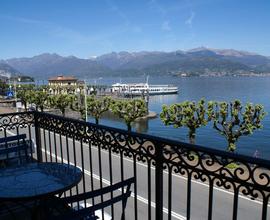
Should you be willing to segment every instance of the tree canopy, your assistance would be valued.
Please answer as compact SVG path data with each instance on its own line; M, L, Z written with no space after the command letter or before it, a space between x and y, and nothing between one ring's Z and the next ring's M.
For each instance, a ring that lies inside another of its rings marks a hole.
M74 97L73 95L63 94L57 94L59 95L54 95L49 97L49 100L50 106L56 108L60 110L63 116L65 116L66 109L67 107L71 107L72 103L73 103Z
M140 99L134 99L130 100L117 100L112 103L111 108L113 113L124 120L127 126L129 132L130 130L131 132L131 123L134 122L137 118L145 116L147 113L147 109L145 101Z
M235 151L236 147L236 143L241 136L245 136L253 134L253 131L263 128L261 122L266 115L266 113L263 106L258 104L253 105L252 103L247 103L244 107L238 99L234 101L229 103L225 102L209 102L208 105L210 116L213 121L213 126L221 135L225 137L228 143L227 150L231 152Z
M201 127L206 125L209 121L206 115L205 101L206 100L202 99L197 102L197 103L193 101L186 101L168 106L163 104L162 111L160 114L160 117L163 122L166 126L168 125L172 125L176 128L181 127L187 127L189 130L189 134L188 134L190 142L190 143L194 144L195 140L196 130Z
M104 97L99 99L94 96L91 96L87 98L87 108L88 112L91 116L95 118L96 124L98 124L100 118L103 113L109 110L112 102L112 99L109 97Z

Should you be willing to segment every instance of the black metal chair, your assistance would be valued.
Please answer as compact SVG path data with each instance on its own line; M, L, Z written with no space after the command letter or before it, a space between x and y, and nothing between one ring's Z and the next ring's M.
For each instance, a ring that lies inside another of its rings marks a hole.
M61 206L61 211L64 203L67 208L67 204L72 204L82 202L86 203L86 200L91 199L111 193L111 195L118 190L122 190L119 195L113 197L104 201L97 203L89 207L85 207L76 209L69 208L64 211L66 213L60 213L56 215L52 216L46 219L55 220L72 220L85 219L89 220L98 219L95 215L95 211L102 210L106 207L111 206L116 203L122 201L122 209L121 219L123 219L124 213L126 206L128 197L131 195L131 184L133 184L136 178L132 177L121 182L119 182L110 186L104 187L104 188L85 193L72 196L63 198L55 198L53 202L49 204L55 208Z
M2 162L2 166L7 166L25 163L30 161L29 155L33 153L32 143L31 140L26 140L26 134L21 134L19 135L11 136L3 138L0 138L0 161Z
M0 167L4 167L17 166L17 165L30 162L30 156L33 152L32 148L33 144L31 140L26 140L26 134L21 134L17 135L0 138ZM31 216L30 212L31 206L33 206L32 202L26 202L22 203L16 202L9 202L5 201L0 203L1 208L0 209L0 219L26 219Z

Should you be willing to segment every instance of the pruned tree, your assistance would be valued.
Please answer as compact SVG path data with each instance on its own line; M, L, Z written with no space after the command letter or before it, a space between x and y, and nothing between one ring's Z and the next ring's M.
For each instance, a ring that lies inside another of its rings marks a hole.
M191 144L195 144L196 130L201 127L206 125L210 119L206 116L208 113L205 106L205 101L206 100L202 99L198 101L198 103L191 101L186 101L168 106L163 104L162 111L160 114L160 117L162 121L166 126L171 125L172 125L176 128L183 127L187 127L189 130L188 134L189 140Z
M145 101L140 99L133 99L131 100L117 100L112 103L111 108L112 112L116 115L124 120L127 126L128 131L131 131L131 124L138 118L145 116L147 113L147 109Z
M233 152L236 150L236 144L238 140L241 136L245 136L253 134L253 131L263 128L261 122L266 115L266 113L263 106L259 104L254 105L250 103L247 103L244 108L239 100L234 101L229 103L223 102L209 102L208 105L210 116L214 123L213 126L220 134L226 138L228 144L227 149L228 151Z
M102 114L110 109L110 106L112 102L112 100L110 97L98 98L94 97L96 96L91 96L87 98L87 108L88 112L91 116L95 118L95 121L97 125L99 122L99 120Z
M86 117L85 105L83 103L84 100L82 100L82 96L73 96L74 98L72 100L71 105L71 109L74 111L80 112L81 119L85 120L86 119L85 115Z
M33 95L34 95L33 103L36 105L37 111L39 108L42 113L44 109L44 108L47 103L48 99L49 96L47 92L41 91L35 91Z
M73 95L63 94L59 94L57 95L49 96L49 103L51 107L56 108L60 110L62 114L62 116L65 116L66 108L71 107L72 103L73 103L74 97Z
M28 91L26 90L20 90L17 92L17 96L21 101L24 106L26 112L27 109L27 104L29 100L28 97L28 93L27 95Z
M27 110L27 106L28 102L30 104L34 103L35 98L35 94L34 85L32 84L29 85L27 84L23 85L20 85L20 87L18 87L17 92L17 96L21 101L24 106L25 110Z

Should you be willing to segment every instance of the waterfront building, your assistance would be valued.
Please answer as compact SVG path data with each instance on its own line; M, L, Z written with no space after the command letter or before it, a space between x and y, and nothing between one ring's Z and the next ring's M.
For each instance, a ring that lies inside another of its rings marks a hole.
M84 86L84 81L80 81L80 80L72 76L67 76L59 75L56 77L52 77L48 79L49 90L51 94L61 94L59 93L68 94L72 94L78 91L77 88L82 89Z
M50 78L48 81L49 81L49 86L76 86L78 83L78 79L72 76L68 76L58 75L60 76Z

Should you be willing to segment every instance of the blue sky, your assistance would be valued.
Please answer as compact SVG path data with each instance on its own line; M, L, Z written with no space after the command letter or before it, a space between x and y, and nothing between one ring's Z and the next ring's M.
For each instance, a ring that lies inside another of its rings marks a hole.
M1 0L0 15L0 59L15 57L31 56L46 52L55 53L66 56L73 55L83 58L87 58L114 51L139 51L143 50L156 51L163 51L184 50L202 46L213 48L231 48L250 51L270 56L270 0L45 0Z

